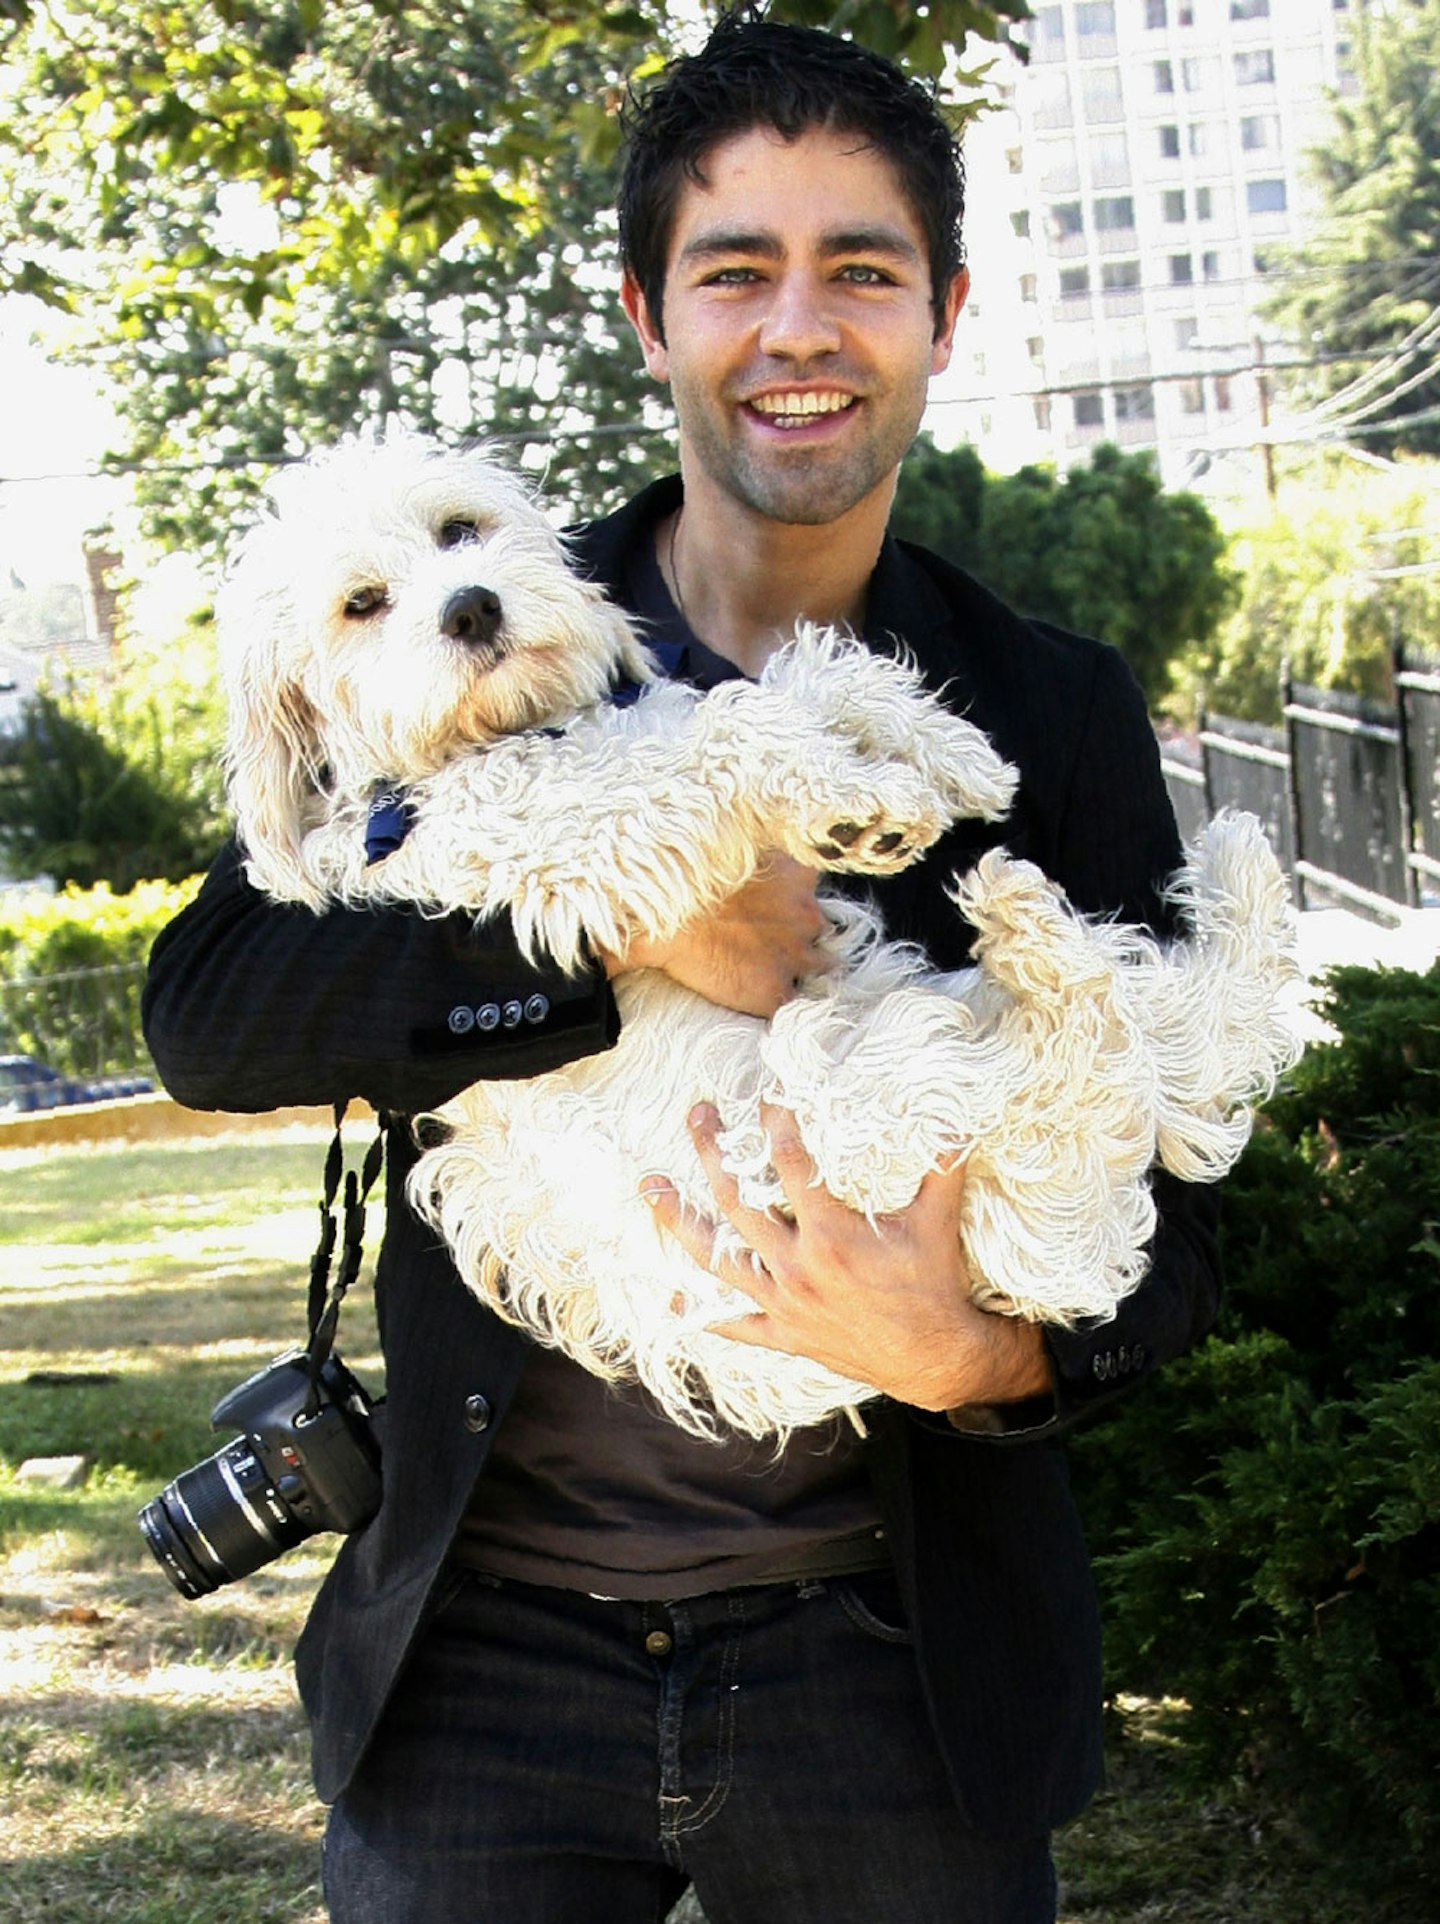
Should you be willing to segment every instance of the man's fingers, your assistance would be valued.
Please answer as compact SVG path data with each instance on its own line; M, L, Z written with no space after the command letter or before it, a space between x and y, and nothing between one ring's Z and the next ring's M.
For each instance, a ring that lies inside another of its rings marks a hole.
M712 1264L717 1223L684 1205L676 1188L666 1177L648 1174L641 1181L639 1193L650 1209L660 1227L675 1238L698 1265L708 1269Z

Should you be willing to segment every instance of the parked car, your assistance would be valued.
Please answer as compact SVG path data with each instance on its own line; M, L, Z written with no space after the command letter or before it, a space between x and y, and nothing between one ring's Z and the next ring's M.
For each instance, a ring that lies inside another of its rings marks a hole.
M154 1085L151 1079L137 1075L93 1078L69 1076L32 1056L15 1054L0 1056L0 1113L31 1112L152 1092Z

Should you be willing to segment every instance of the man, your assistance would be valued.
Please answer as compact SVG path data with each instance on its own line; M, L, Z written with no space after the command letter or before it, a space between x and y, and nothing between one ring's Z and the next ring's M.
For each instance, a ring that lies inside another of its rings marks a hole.
M798 1437L779 1459L750 1445L706 1446L504 1326L464 1294L401 1200L413 1150L393 1132L377 1289L387 1361L384 1504L374 1522L344 1545L298 1653L321 1794L335 1801L326 1840L326 1894L339 1924L593 1924L662 1918L691 1879L714 1924L1043 1924L1055 1915L1048 1831L1083 1805L1098 1775L1100 1693L1095 1603L1056 1436L1064 1425L1204 1332L1218 1292L1209 1197L1157 1178L1162 1221L1147 1282L1103 1330L1047 1334L970 1305L956 1232L963 1168L932 1175L911 1208L874 1229L816 1190L789 1117L771 1115L793 1223L747 1215L717 1167L713 1112L692 1119L717 1195L763 1260L735 1337L801 1352L882 1388L862 1439L841 1423ZM966 822L877 892L890 929L955 967L967 944L943 885L997 840L1041 863L1083 908L1159 920L1158 886L1179 854L1139 691L1110 650L1018 619L965 576L885 535L894 482L965 298L959 159L929 96L887 64L835 38L735 17L632 111L621 209L625 304L650 370L676 402L681 473L579 536L581 562L640 617L674 670L704 685L758 668L800 614L901 642L1023 773L1014 814L998 828ZM147 1001L150 1041L169 1087L194 1105L254 1109L354 1094L408 1114L437 1104L479 1075L533 1075L614 1040L606 971L657 965L718 1001L768 1014L816 964L814 877L780 861L722 910L660 949L635 945L578 982L522 963L506 931L395 913L308 913L269 905L249 890L232 849L155 949ZM450 1033L449 1007L542 992L551 1015L531 1032ZM705 1261L712 1226L680 1217L662 1169L645 1185L661 1221Z

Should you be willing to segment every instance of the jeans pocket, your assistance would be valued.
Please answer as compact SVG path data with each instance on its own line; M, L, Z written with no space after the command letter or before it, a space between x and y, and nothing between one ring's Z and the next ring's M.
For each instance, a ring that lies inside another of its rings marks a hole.
M869 1637L889 1645L909 1645L912 1640L895 1576L887 1569L831 1580L828 1587L853 1625Z

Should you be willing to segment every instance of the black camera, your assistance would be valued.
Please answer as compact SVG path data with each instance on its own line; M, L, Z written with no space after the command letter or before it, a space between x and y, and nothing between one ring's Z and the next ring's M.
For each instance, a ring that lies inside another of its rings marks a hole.
M181 1473L139 1512L139 1525L151 1549L177 1591L192 1600L251 1573L319 1531L353 1532L374 1515L380 1504L380 1450L371 1422L372 1400L337 1355L329 1355L312 1388L310 1359L303 1350L284 1354L229 1392L213 1409L211 1423L216 1430L232 1426L243 1432L206 1460Z

